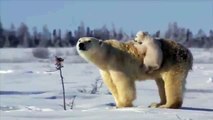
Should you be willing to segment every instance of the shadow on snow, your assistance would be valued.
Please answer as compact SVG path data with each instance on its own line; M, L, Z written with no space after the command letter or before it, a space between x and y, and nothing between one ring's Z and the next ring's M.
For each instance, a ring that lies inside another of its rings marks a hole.
M189 110L202 111L206 111L213 112L213 109L207 108L203 108L189 107L183 107L180 109L185 110Z
M42 94L47 92L41 91L34 91L30 92L16 91L0 91L0 95L29 95Z

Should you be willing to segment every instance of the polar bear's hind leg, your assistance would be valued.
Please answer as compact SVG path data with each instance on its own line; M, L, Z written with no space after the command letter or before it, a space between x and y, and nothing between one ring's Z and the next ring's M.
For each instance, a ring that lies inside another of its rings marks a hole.
M186 75L185 74L186 72L181 71L183 72L178 71L180 72L175 71L171 71L167 73L166 72L164 76L163 75L163 79L165 84L164 88L165 87L166 103L166 104L158 106L161 108L172 108L176 109L181 107L183 102L183 91L184 93L183 87L185 84Z
M161 105L167 104L166 103L166 97L165 92L164 81L161 79L156 79L155 81L157 85L160 98L160 102L158 103L153 103L150 105L149 106L149 107L154 108L156 108L160 106Z

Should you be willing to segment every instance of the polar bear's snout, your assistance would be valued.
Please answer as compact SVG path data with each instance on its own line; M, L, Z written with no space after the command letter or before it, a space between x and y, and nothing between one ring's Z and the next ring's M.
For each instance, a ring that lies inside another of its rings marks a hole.
M85 44L83 43L79 43L79 50L81 50L85 51L86 49Z

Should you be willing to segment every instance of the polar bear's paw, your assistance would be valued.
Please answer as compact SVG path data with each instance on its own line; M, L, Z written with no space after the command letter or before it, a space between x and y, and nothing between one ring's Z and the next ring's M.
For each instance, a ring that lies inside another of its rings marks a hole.
M152 108L157 108L162 105L164 104L160 103L155 103L155 102L151 104L147 107Z

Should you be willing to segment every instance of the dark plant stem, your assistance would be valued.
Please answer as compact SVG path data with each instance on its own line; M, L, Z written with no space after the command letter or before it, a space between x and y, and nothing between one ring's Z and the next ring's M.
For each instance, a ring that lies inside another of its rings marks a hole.
M63 100L64 110L66 110L66 106L65 95L65 90L63 78L61 67L61 65L59 68L61 80L62 84L63 94Z

